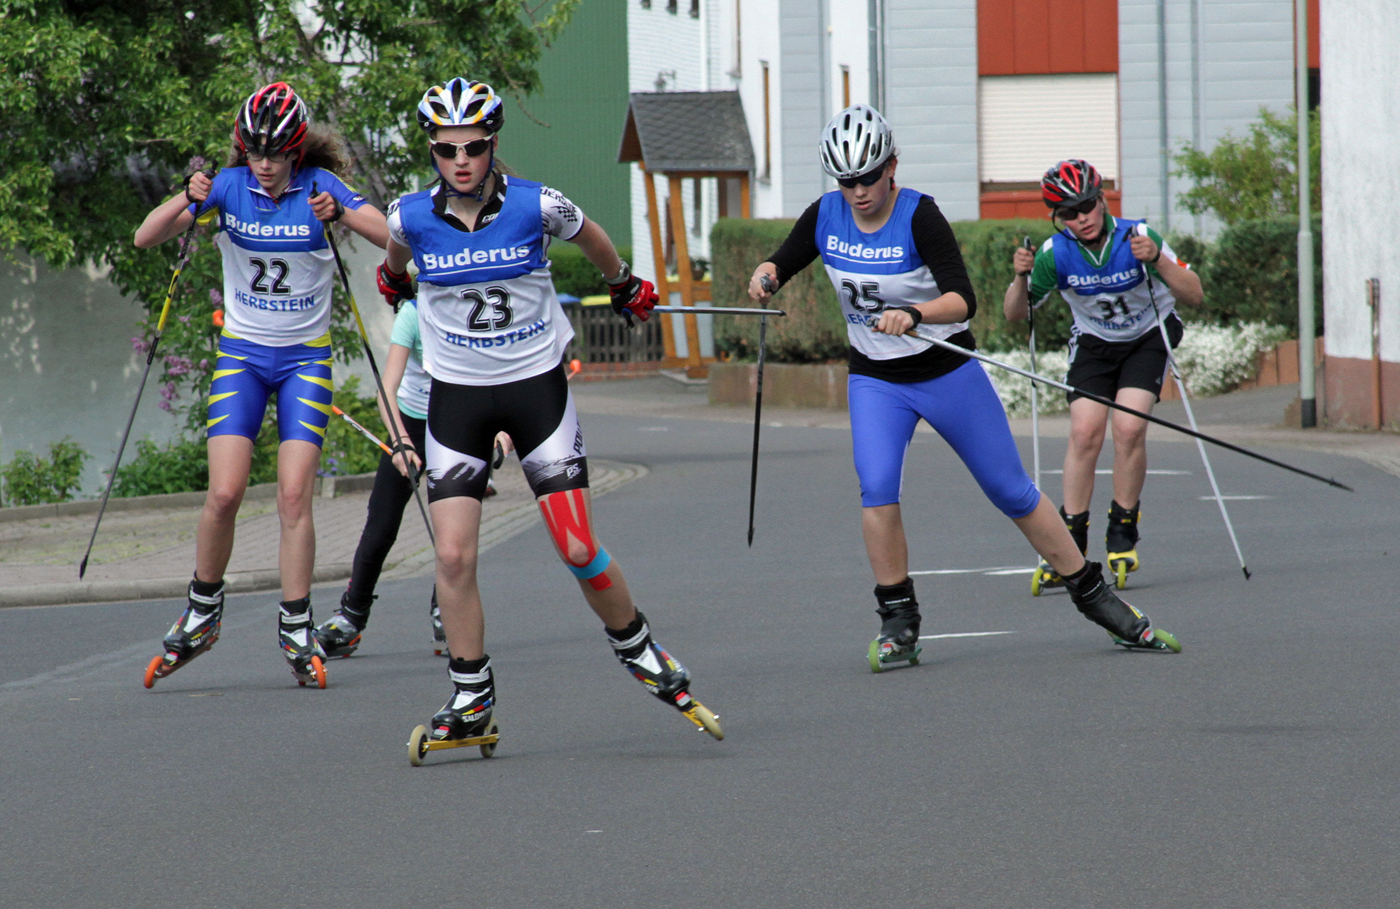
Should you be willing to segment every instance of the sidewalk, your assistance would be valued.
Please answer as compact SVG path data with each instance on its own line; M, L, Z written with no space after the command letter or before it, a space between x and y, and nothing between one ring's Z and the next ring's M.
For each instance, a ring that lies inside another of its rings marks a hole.
M114 501L106 513L85 580L78 581L77 568L96 518L96 501L0 511L0 607L99 602L183 596L194 565L194 535L203 493ZM1400 477L1400 436L1390 433L1290 429L1282 426L1285 409L1297 396L1297 385L1261 388L1193 402L1200 431L1239 445L1312 450L1353 457ZM587 434L589 413L751 423L752 407L709 406L707 388L659 376L637 379L575 384L572 389ZM279 532L272 487L251 488L240 513L233 557L227 578L231 592L274 590L279 586L277 564ZM316 584L345 581L364 520L369 483L355 478L338 478L336 494L315 499L317 538ZM500 494L484 501L481 546L483 551L536 523L540 516L514 457L495 476ZM433 554L415 504L410 503L384 578L427 576L433 571ZM764 425L849 429L846 412L768 407L763 412ZM644 466L590 459L592 490L597 497L647 473ZM1065 438L1069 432L1066 414L1039 420L1042 438ZM1184 405L1176 401L1160 403L1153 414L1186 425ZM1154 426L1149 437L1156 441L1191 439ZM1013 433L1025 439L1031 435L1030 419L1011 420Z
M111 501L82 581L77 568L88 543L99 506L97 501L0 510L0 607L86 603L183 596L193 571L195 533L204 494L192 493ZM313 505L317 535L317 557L313 584L331 584L346 581L365 518L371 475L326 483ZM251 487L239 513L233 556L225 579L230 593L276 590L280 585L278 566L279 525L275 505L275 484ZM480 541L483 552L539 521L539 512L516 459L512 458L494 475L499 494L484 501ZM383 576L388 579L430 575L434 569L433 551L416 505L410 502ZM598 460L589 461L593 496L599 496L647 473L644 467Z

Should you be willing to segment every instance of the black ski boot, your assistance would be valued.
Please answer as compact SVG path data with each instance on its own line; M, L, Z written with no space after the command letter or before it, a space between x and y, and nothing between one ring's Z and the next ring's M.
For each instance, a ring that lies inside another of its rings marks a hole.
M877 600L877 613L883 619L879 635L868 647L868 660L872 672L880 673L888 664L906 662L917 666L922 649L919 643L919 634L921 619L912 579L907 577L900 585L877 585L874 592Z
M638 679L647 691L662 701L680 710L692 723L718 740L724 737L716 715L689 694L688 688L691 678L688 669L654 641L644 615L638 609L634 621L624 629L617 630L605 628L607 638L621 664Z
M1059 512L1082 555L1087 553L1089 521L1089 511L1071 515L1061 505ZM1042 590L1056 588L1064 586L1064 581L1045 560L1041 559L1039 564L1032 577L1031 590L1033 596L1039 596Z
M1181 646L1174 636L1162 629L1154 629L1145 615L1119 597L1106 584L1100 563L1089 561L1077 576L1065 577L1065 584L1075 605L1084 616L1106 630L1116 644L1131 649L1148 649L1180 653Z
M371 596L369 601L357 607L348 590L342 594L339 608L331 618L315 629L314 634L328 658L347 657L353 654L362 642L362 633L367 625L371 606L376 596Z
M1127 573L1138 570L1140 564L1136 548L1139 538L1138 525L1140 513L1140 501L1131 509L1122 508L1115 499L1111 504L1105 538L1107 555L1107 564L1114 577L1118 589L1125 589L1127 585Z
M445 633L441 620L441 613L437 598L436 585L434 585L431 598L430 609L430 617L434 654L440 656L450 656Z
M221 581L216 585L208 585L196 579L190 583L187 593L187 606L182 615L170 629L163 641L164 655L153 658L148 665L144 682L145 688L152 688L156 679L168 676L211 648L219 639L224 601L224 586ZM196 592L196 584L203 588L216 587L211 593L203 594Z
M449 657L449 674L454 686L454 693L431 721L431 739L435 741L468 739L486 735L488 728L493 727L492 714L496 699L493 674L488 654L477 660L463 660Z

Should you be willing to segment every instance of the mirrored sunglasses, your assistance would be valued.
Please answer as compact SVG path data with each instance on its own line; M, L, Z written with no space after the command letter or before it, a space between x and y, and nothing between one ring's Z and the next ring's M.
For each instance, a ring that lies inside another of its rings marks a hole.
M841 187L850 189L859 185L868 187L872 186L876 183L883 177L885 168L882 166L876 170L858 177L852 178L838 178L837 182Z
M1065 206L1057 207L1056 213L1061 219L1066 221L1073 220L1080 216L1089 214L1094 211L1098 204L1097 197L1083 202L1074 206Z
M462 143L438 142L431 143L430 147L433 154L444 159L455 159L459 150L463 150L468 157L477 157L487 152L491 145L491 140L487 138L481 138Z

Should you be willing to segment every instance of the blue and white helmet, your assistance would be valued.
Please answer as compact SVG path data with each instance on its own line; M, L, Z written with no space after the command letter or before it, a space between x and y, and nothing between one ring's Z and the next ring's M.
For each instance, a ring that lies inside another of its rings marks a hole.
M502 128L504 121L504 108L502 100L488 84L457 76L441 86L434 86L426 91L417 108L417 122L431 136L437 128L453 126L479 126L494 134Z
M830 120L823 130L819 151L822 165L826 173L837 179L852 179L872 172L884 164L894 150L892 131L882 115L873 108L863 104L856 104L845 109Z

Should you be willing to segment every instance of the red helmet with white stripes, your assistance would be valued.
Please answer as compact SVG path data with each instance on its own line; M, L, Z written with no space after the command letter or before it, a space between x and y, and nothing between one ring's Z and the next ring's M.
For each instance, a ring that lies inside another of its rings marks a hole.
M1102 181L1097 169L1082 159L1070 159L1059 162L1048 170L1041 179L1042 199L1049 208L1072 207L1097 198L1101 189Z
M267 85L250 95L243 105L237 117L236 135L240 150L245 154L269 155L296 151L305 141L309 119L306 107L290 86L282 82Z

